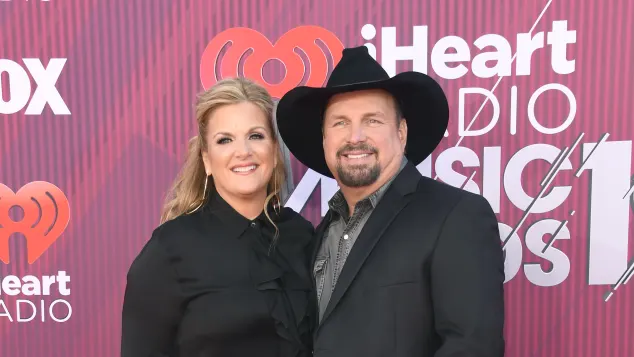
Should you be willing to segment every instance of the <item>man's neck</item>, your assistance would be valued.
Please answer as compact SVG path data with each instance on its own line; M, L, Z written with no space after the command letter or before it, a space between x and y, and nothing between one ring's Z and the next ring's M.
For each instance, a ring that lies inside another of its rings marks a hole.
M349 217L353 215L356 204L360 201L369 196L381 187L387 180L383 181L385 182L380 183L376 182L372 186L358 187L341 187L341 190L344 197L348 206Z

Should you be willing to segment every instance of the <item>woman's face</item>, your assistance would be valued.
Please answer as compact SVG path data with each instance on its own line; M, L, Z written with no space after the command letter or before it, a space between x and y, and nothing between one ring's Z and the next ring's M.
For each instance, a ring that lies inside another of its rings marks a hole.
M276 146L273 140L269 122L264 112L253 103L245 102L241 103L222 106L213 111L209 120L207 128L207 148L202 154L207 175L212 175L217 190L225 198L237 198L241 199L261 196L266 197L267 185L271 178L277 160L275 154Z

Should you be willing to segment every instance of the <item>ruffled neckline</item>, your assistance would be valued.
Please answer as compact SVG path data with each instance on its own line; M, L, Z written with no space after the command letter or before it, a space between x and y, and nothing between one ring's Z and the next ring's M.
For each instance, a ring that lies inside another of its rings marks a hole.
M250 247L249 256L249 275L256 289L264 294L270 315L274 322L276 333L288 343L282 345L281 356L299 356L310 355L311 333L309 314L309 297L312 287L306 252L312 236L309 232L301 233L307 230L303 219L289 208L283 207L277 211L270 207L268 211L270 217L277 227L279 234L275 245L271 246L275 233L275 228L263 212L255 220L250 220L236 212L219 194L215 193L210 197L205 209L212 212L229 228L232 236L246 238ZM254 223L259 229L259 234L244 234Z

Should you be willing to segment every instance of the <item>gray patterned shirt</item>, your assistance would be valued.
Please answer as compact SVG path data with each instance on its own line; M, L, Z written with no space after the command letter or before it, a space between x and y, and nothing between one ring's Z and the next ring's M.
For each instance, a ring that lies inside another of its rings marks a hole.
M316 283L319 308L319 319L320 323L346 260L359 234L367 220L387 189L398 174L405 166L407 159L403 158L399 171L387 182L376 191L356 204L351 217L349 213L348 205L341 191L337 191L328 204L334 215L323 239L314 264L313 272Z

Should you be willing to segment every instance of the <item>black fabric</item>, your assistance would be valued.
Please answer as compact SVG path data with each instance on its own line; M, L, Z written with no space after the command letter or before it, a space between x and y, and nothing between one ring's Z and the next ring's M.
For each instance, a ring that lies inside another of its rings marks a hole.
M278 215L272 209L268 211L280 231L275 245L271 245L276 230L263 213L251 222L232 208L217 193L212 195L204 207L196 213L179 217L160 226L131 265L128 275L123 307L121 356L126 357L175 356L182 357L248 356L302 357L311 355L311 320L308 302L311 292L311 277L309 271L309 245L313 232L312 224L288 208L282 208Z
M481 196L467 192L422 176L412 164L408 163L385 193L363 228L348 257L320 324L316 326L314 336L314 357L364 356L369 357L504 357L504 261L496 216L487 201ZM312 256L314 260L329 223L334 215L330 210L317 229Z
M415 72L402 72L391 78L380 65L370 56L366 46L344 49L341 60L333 70L325 88L315 88L303 86L292 89L280 99L276 112L276 119L280 134L285 144L297 159L308 167L325 176L333 177L326 164L323 148L322 124L324 111L329 100L334 94L369 89L383 89L391 93L398 102L408 127L407 145L405 151L407 159L415 165L423 161L435 148L443 138L448 124L449 108L447 99L442 89L436 81L423 73Z

